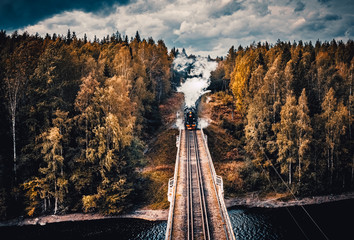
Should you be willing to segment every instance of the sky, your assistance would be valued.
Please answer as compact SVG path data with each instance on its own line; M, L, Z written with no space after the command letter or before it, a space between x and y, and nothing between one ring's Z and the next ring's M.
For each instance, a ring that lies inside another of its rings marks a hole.
M151 37L156 41L162 38L169 49L175 47L180 49L185 48L188 54L214 57L219 56L225 56L231 46L248 46L254 42L261 42L276 43L278 39L282 41L329 41L333 39L346 41L353 38L354 32L354 0L206 0L102 0L0 0L0 28L11 34L15 29L20 33L26 31L31 34L38 33L44 37L46 33L53 34L53 33L66 35L68 29L79 37L83 37L85 33L92 41L95 35L100 39L117 31L132 38L138 30L142 39Z

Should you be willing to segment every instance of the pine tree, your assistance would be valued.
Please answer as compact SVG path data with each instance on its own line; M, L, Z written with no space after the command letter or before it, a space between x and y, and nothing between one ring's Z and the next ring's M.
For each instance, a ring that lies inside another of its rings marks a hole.
M229 50L227 55L225 59L224 70L225 68L225 77L226 79L230 79L231 77L231 73L232 73L235 66L236 56L237 56L233 45Z
M141 41L141 39L138 31L137 30L135 37L135 39L133 40L136 40L139 44Z

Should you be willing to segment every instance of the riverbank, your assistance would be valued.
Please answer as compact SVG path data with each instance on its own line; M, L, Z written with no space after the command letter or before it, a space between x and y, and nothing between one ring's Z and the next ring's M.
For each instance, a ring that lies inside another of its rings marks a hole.
M0 222L0 227L7 226L41 225L45 225L51 223L78 221L100 220L102 219L133 218L142 219L150 221L168 221L168 209L161 210L139 209L130 213L116 216L106 216L98 213L92 214L77 213L61 215L50 215L33 218L18 218ZM319 204L345 200L354 199L354 192L350 192L337 195L329 195L301 198L285 201L279 200L280 197L266 198L262 199L255 195L250 194L246 196L227 199L225 199L226 208L239 207L247 207L251 208L255 207L262 208L274 208L309 205Z
M285 201L281 200L282 196L269 197L265 198L260 198L256 195L252 194L246 196L227 199L225 199L225 203L227 208L236 207L249 207L270 208L274 208L285 207L296 206L311 205L338 201L345 200L354 199L354 192L345 193L336 195L328 195L308 197L294 199Z
M158 210L140 209L127 214L120 215L114 216L106 216L98 213L92 214L77 213L60 215L49 215L32 218L25 218L21 217L14 219L9 220L0 222L0 227L7 226L15 226L36 225L45 225L50 223L54 223L76 221L80 221L99 220L106 219L129 218L133 218L142 219L150 221L156 221L163 220L167 221L168 217L168 209L162 210Z

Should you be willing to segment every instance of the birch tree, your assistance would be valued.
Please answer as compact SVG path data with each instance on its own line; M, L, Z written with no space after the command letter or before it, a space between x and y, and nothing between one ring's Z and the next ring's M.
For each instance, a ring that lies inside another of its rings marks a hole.
M348 125L347 123L348 111L346 107L342 103L338 103L335 97L333 88L330 88L325 96L321 106L322 106L322 112L321 117L324 125L325 137L325 153L327 160L327 168L330 172L330 186L333 182L333 176L336 166L336 160L340 160L338 158L340 149L339 147L341 143L341 136L345 134Z
M23 95L24 95L25 87L27 83L29 75L28 63L30 60L29 52L24 45L20 45L19 47L15 49L14 53L7 59L6 64L7 68L6 75L4 81L8 107L11 123L12 140L13 148L13 163L14 181L17 182L17 169L18 161L16 143L16 125L17 115L19 103Z
M298 151L296 137L297 136L296 132L297 108L296 104L296 100L294 96L289 94L286 99L286 103L281 109L280 115L281 119L280 123L276 124L275 127L277 131L277 138L276 142L278 146L278 157L277 161L281 164L281 173L288 174L288 184L291 185L293 181L292 182L293 168L293 164L296 163L298 156Z
M301 183L301 179L304 173L308 168L310 164L311 154L310 152L311 150L312 135L313 131L311 124L311 120L309 114L308 102L305 89L303 89L298 101L297 112L296 128L297 134L298 156L298 160L297 175L299 183Z

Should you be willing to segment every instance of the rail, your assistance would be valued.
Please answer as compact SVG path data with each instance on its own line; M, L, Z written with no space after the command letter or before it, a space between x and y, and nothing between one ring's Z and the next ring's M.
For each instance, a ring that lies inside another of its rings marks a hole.
M176 195L177 184L177 180L179 165L179 159L181 143L181 138L182 130L179 130L179 133L178 144L176 140L177 150L176 161L174 174L172 188L171 193L172 193L170 197L170 190L171 184L170 186L171 180L171 178L169 182L169 187L168 196L169 200L171 199L170 203L169 214L166 232L167 232L165 239L168 240L172 239L172 233L173 219L175 203Z
M200 158L199 154L199 150L197 136L195 131L193 131L192 134L194 145L195 154L196 160L196 165L195 170L196 168L197 185L199 196L200 206L202 221L202 227L204 238L204 239L209 240L210 238L210 232L208 220L208 216L205 197L204 186L201 170ZM191 149L188 150L191 151Z
M227 210L224 200L224 196L223 183L222 178L216 174L214 165L213 164L211 156L209 149L207 145L207 138L205 134L204 133L203 129L201 129L201 133L203 140L204 145L207 153L210 169L212 173L212 175L213 183L217 192L217 197L218 203L220 207L222 216L223 216L223 221L226 225L226 230L228 239L232 240L236 240L236 238L234 234L232 226Z

